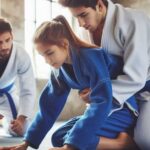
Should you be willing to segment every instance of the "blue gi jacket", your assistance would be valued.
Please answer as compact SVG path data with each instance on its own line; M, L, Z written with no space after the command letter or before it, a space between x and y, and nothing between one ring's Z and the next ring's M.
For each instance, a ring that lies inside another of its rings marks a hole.
M91 103L88 109L86 109L84 113L80 119L76 123L69 133L68 139L66 139L65 143L73 145L80 150L85 150L88 146L92 150L96 149L96 147L99 141L99 137L96 135L96 131L100 129L102 125L114 107L112 103L112 91L111 82L109 74L109 65L112 63L109 57L103 49L97 48L82 48L78 50L80 51L71 50L72 64L73 72L69 71L65 64L58 70L55 73L51 74L51 77L40 98L40 109L36 117L28 131L25 139L30 142L32 147L37 148L49 130L50 130L57 118L64 106L67 98L71 89L72 88L81 90L85 88L91 88L91 92L90 97ZM136 108L136 103L134 103L133 108ZM130 100L135 102L134 97Z

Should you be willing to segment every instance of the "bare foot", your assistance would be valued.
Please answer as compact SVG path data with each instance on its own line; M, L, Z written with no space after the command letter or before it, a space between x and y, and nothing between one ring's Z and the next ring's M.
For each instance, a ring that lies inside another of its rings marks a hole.
M104 137L102 137L101 136L100 141L97 147L97 150L138 150L138 148L134 141L127 133L123 132L119 134L117 138L113 139L108 138Z
M121 143L124 148L124 150L128 150L126 149L131 150L138 150L138 148L136 144L133 139L133 138L130 137L129 134L125 133L126 132L121 132L118 136L116 140L120 143Z

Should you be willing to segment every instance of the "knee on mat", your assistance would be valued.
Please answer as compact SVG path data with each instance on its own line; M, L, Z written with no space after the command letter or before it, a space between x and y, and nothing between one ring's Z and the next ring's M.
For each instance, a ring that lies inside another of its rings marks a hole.
M63 146L63 142L64 142L62 138L59 133L60 132L55 131L57 132L54 132L51 138L52 145L55 147L59 147Z

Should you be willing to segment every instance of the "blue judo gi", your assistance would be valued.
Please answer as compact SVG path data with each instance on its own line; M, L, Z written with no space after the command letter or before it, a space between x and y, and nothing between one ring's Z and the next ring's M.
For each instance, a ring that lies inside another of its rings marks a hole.
M40 109L35 118L24 139L29 142L31 147L37 148L49 130L50 130L64 106L68 96L71 89L77 89L82 90L86 88L91 88L90 100L91 100L90 106L86 109L83 115L78 118L75 118L74 124L69 129L65 130L63 135L60 139L61 143L53 141L56 145L58 143L61 145L66 144L70 144L74 146L80 150L96 150L96 147L100 139L100 136L104 136L114 138L119 132L128 130L135 124L136 118L135 116L138 115L138 107L136 101L134 97L132 97L127 100L125 105L121 105L114 100L113 100L111 82L110 74L113 78L113 72L110 68L113 63L111 58L103 49L97 48L81 48L77 50L71 49L72 65L65 64L59 69L52 73L49 81L42 93L40 99ZM121 68L118 68L118 73Z

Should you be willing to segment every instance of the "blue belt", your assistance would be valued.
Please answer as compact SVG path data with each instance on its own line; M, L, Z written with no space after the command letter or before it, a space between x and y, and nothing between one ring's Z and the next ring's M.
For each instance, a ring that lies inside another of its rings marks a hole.
M13 87L14 83L12 83L12 84L5 88L1 89L0 90L0 96L2 96L4 94L7 96L11 110L13 117L13 119L16 119L17 117L17 111L12 97L9 92L12 87Z

